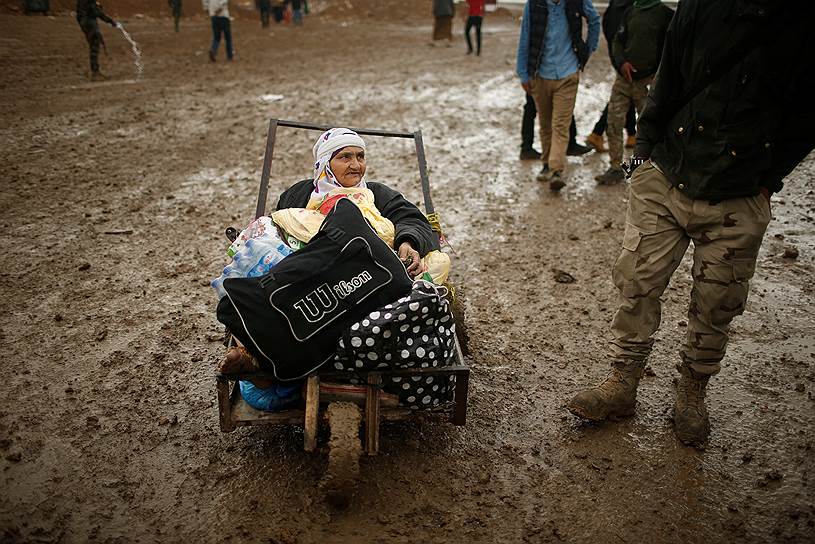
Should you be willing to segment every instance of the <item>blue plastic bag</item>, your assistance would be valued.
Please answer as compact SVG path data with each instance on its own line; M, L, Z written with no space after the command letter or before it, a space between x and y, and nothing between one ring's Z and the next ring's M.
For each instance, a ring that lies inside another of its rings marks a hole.
M297 403L301 397L301 384L286 385L277 383L266 389L258 387L249 381L239 381L241 395L246 402L253 408L264 411L278 411L289 407Z

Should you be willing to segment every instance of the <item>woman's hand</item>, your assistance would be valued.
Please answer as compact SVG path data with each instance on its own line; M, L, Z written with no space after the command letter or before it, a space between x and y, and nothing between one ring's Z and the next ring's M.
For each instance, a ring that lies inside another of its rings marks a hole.
M409 242L404 242L400 244L397 252L400 259L405 265L408 273L411 277L414 277L421 272L422 267L419 253L412 246Z

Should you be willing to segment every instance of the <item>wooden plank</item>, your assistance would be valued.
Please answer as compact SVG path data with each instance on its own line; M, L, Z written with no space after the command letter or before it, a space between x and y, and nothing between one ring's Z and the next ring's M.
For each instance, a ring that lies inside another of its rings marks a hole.
M218 377L216 380L216 386L219 414L219 418L220 428L222 432L229 432L233 431L235 427L232 420L232 406L230 400L230 395L229 380L224 378Z
M232 426L239 426L266 425L275 425L288 424L303 425L304 417L304 411L300 409L285 410L273 412L268 412L256 409L247 404L243 398L238 395L232 402L231 413L232 411ZM239 389L236 385L235 389Z
M367 393L368 389L367 385L358 385L327 382L323 380L320 383L320 404L326 404L332 402L348 402L356 404L360 406L364 406L367 398ZM399 399L397 395L380 392L380 407L394 408L398 407Z
M304 450L308 452L313 452L316 448L317 434L318 428L317 421L319 408L320 394L320 381L317 375L308 376L306 387L306 401L304 423Z
M380 373L374 372L368 373L368 387L365 408L365 450L367 455L372 456L378 454L379 444L380 403L379 395L380 396L381 377Z

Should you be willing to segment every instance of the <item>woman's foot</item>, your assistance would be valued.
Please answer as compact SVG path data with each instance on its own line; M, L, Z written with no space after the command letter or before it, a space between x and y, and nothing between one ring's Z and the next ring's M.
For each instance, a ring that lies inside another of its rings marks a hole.
M219 372L225 374L234 374L246 372L254 372L259 369L257 360L242 346L232 346L227 352L224 359L218 367Z

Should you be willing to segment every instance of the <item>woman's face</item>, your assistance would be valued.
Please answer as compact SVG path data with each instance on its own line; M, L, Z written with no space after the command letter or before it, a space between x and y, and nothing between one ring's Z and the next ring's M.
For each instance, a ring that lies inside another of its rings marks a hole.
M362 148L354 146L348 146L343 148L330 160L329 165L337 180L344 187L353 187L359 184L365 173L366 167L365 152Z

